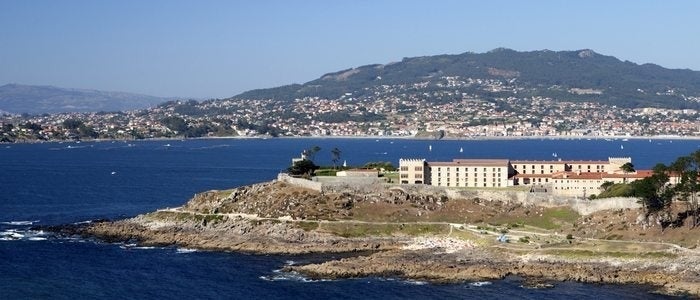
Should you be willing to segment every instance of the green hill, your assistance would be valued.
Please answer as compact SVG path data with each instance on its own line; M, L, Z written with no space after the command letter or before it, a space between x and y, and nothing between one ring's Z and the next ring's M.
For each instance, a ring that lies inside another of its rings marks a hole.
M356 98L371 96L373 89L383 85L408 85L427 82L428 89L444 89L440 84L448 77L454 77L496 81L516 85L519 89L517 93L487 91L478 85L460 88L460 91L484 98L517 96L522 97L540 96L569 101L590 101L625 107L699 108L698 99L700 95L700 71L669 69L653 64L638 64L597 53L591 50L565 51L551 51L547 50L523 52L499 48L485 53L468 52L455 55L442 55L406 58L399 62L382 65L368 65L326 74L315 80L302 84L295 84L267 89L252 90L233 97L239 99L266 99L289 100L305 97L318 97L334 99L350 93Z

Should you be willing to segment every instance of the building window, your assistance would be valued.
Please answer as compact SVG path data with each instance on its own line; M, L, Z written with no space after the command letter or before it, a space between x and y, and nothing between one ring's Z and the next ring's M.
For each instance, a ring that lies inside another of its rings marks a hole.
M423 171L423 167L419 166L418 166L413 170L418 171Z
M401 178L408 178L409 177L408 174L401 174L401 176L400 174Z
M408 166L401 166L401 171L408 171L409 167L408 169Z

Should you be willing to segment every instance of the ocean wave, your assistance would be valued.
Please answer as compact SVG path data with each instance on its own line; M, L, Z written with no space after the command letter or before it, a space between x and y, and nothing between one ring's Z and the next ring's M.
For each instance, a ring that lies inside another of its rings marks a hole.
M470 286L479 287L487 285L491 285L492 283L493 282L485 281L480 281L476 282L473 282L469 283Z
M274 270L275 275L265 275L259 276L259 280L260 279L267 281L291 281L307 283L318 282L329 282L334 280L328 279L311 279L300 274L296 272L282 272L279 270Z
M137 247L133 247L130 249L143 250L149 250L156 249L159 247L149 246L135 246Z
M183 248L177 248L176 251L176 253L180 253L182 254L187 253L191 253L199 251L197 249Z
M32 225L37 222L40 222L37 220L33 221L14 221L0 222L0 224L18 226L25 226Z
M38 241L48 239L44 236L48 235L43 231L28 230L18 229L9 229L4 231L0 232L0 238L5 241L19 241L23 240Z

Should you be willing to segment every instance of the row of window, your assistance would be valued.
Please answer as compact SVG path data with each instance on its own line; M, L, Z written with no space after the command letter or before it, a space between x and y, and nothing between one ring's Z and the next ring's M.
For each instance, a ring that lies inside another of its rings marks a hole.
M501 168L492 168L492 172L494 172L499 171L500 173ZM436 167L436 168L438 172L442 171L442 167ZM468 173L469 169L468 167L464 167L464 171ZM458 172L460 171L460 167L455 167L455 171ZM451 168L449 167L447 167L445 168L447 172L450 172ZM484 167L483 169L483 173L484 172L488 171L488 168ZM479 168L475 167L474 166L473 171L478 171ZM431 169L433 169L432 167Z
M437 186L442 186L451 187L449 186L458 187L477 187L479 186L477 182L473 185L469 185L469 183L464 183L466 184L461 185L458 183L457 183L454 185L452 185L448 182L443 185L442 183L438 183ZM482 187L500 187L502 186L500 182L496 183L492 183L491 185L487 185L487 183L483 183Z
M501 173L500 172L498 173L493 173L492 172L491 177L501 177ZM454 177L461 177L460 174L461 173L456 173ZM442 173L438 172L437 175L437 177L442 177ZM446 173L447 177L453 177L449 175L453 175L450 173ZM474 177L478 177L478 173L473 173ZM465 172L464 177L468 177L469 175L470 174L466 173ZM483 173L483 177L487 177L487 173Z

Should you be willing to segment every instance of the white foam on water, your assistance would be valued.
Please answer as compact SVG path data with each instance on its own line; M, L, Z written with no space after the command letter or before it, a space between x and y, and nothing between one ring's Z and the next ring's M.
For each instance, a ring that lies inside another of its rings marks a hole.
M304 276L296 272L282 272L279 270L272 270L277 275L267 275L259 276L260 279L267 281L291 281L307 283L318 282L329 282L334 280L328 279L311 279Z
M32 225L37 222L40 222L37 220L33 221L14 221L0 222L0 224L10 225L17 226L25 226Z
M140 246L136 247L132 247L131 249L144 250L150 250L155 249L158 247L150 246Z
M415 280L406 280L405 282L412 285L424 285L428 284L428 282Z
M481 281L477 282L472 282L468 284L471 286L478 287L487 285L491 285L492 283L493 282L485 281Z
M175 252L183 254L186 253L191 253L199 251L197 249L183 248L179 248L175 250L177 251Z
M292 260L289 260L285 261L285 264L289 266L296 264L294 263L296 262Z
M44 237L43 237L30 237L26 240L33 241L44 241L48 239Z

